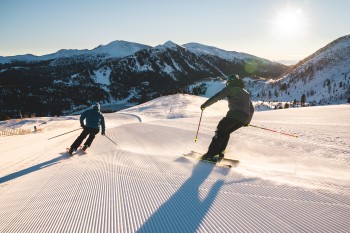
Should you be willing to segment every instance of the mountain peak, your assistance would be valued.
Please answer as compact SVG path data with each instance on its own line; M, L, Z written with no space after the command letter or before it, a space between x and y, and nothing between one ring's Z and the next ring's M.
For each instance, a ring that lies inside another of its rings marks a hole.
M170 41L168 41L161 45L155 46L154 48L158 50L172 49L176 49L181 45L178 45L173 42L169 40Z
M174 48L175 46L175 49L178 45L173 42L170 40L166 42L163 44L163 45L170 48Z
M120 40L116 40L111 42L106 45L101 45L92 50L96 53L104 53L109 55L109 57L113 57L116 58L128 56L141 50L151 48L150 46L142 44Z

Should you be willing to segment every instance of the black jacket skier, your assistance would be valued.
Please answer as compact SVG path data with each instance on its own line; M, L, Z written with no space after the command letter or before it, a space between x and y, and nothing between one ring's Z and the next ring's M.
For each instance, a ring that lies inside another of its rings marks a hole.
M83 151L84 151L89 147L90 147L92 142L94 139L96 134L98 134L101 124L102 130L101 134L105 136L105 124L104 117L100 111L100 106L101 105L97 104L92 107L92 109L84 111L81 115L80 118L80 122L81 126L84 130L83 131L80 135L73 143L70 148L69 153L72 154L81 144L84 139L89 135L89 136L85 143L84 142ZM83 123L86 118L86 124Z
M250 122L253 116L254 112L254 108L250 98L250 94L244 89L244 84L238 75L233 74L228 77L227 83L225 88L209 99L203 104L201 105L201 109L203 110L219 100L226 98L228 99L229 110L224 118L218 123L217 129L210 145L206 154L204 154L202 158L208 160L215 161L219 158L224 158L224 152L227 146L231 133L243 126L247 126Z

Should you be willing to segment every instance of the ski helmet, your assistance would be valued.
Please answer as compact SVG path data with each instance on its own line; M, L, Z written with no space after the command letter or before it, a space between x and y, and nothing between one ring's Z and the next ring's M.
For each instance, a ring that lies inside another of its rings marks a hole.
M93 109L99 111L100 111L100 105L101 104L97 103L93 105Z
M231 86L235 86L239 87L244 88L244 84L242 80L241 80L237 74L232 74L227 77L227 81L226 85L229 86L229 85Z

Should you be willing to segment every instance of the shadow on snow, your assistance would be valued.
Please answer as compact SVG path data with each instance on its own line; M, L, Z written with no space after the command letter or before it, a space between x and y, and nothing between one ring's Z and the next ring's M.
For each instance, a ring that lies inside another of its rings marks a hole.
M43 162L39 164L31 166L31 167L18 171L2 177L0 179L0 184L4 183L9 181L31 173L42 169L53 165L59 162L60 160L64 159L68 158L67 157L66 153L61 153L61 156L55 158L48 161Z
M212 186L204 199L200 197L200 187L202 184L210 174L215 166L210 165L206 166L202 163L199 162L194 168L191 177L185 181L185 183L163 204L150 217L140 228L137 232L196 232L203 220L205 216L210 209L220 189L224 184L223 180L216 181ZM226 175L229 169L223 169L226 170Z

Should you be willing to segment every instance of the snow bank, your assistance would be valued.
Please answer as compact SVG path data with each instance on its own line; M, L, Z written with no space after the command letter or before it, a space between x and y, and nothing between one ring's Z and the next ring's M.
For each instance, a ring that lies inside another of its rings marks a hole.
M189 118L198 117L201 111L200 107L208 98L191 95L183 94L176 94L178 95L166 96L155 99L143 104L121 111L122 112L135 114L139 116L146 121L158 119L168 119L185 118ZM204 116L216 116L220 115L224 116L228 110L228 106L227 101L223 100L224 101L220 101L214 105L210 106L211 111L204 110Z

